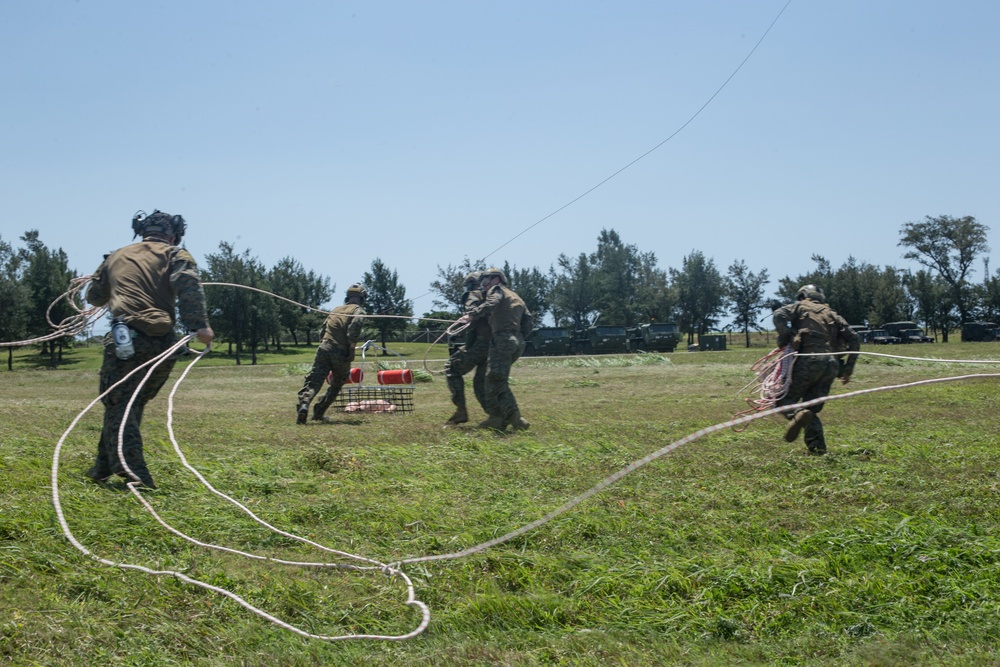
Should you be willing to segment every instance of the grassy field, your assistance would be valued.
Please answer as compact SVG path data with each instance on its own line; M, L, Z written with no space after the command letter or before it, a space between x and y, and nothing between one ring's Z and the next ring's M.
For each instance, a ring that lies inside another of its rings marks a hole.
M804 444L782 441L784 420L760 419L741 432L722 430L681 447L523 537L468 557L404 567L432 615L427 631L411 640L327 642L305 639L258 618L227 598L177 581L101 565L76 550L63 535L51 502L50 473L55 442L96 392L97 350L82 348L71 352L62 371L37 370L20 350L15 371L0 373L0 662L14 665L146 665L262 666L360 665L1000 665L1000 495L997 379L979 379L876 393L832 402L822 411L830 452L826 457L806 456ZM442 375L430 373L416 387L413 414L335 416L327 423L294 424L294 399L314 350L302 348L238 366L221 356L195 367L177 394L174 427L186 457L213 484L279 528L332 548L387 562L466 549L534 521L636 459L744 409L736 393L751 380L749 364L768 350L761 348L663 355L520 360L511 381L531 430L504 437L470 428L441 428L451 409ZM60 461L59 486L69 527L89 551L112 560L177 571L225 588L308 632L403 634L418 626L420 614L404 604L405 588L381 574L294 568L252 561L194 546L169 533L119 484L101 488L85 478L100 427L100 409L86 415L67 439ZM328 554L266 530L208 491L179 463L165 429L168 386L145 412L146 458L160 488L144 495L172 526L204 542L292 560L337 560ZM863 357L851 384L833 393L1000 369ZM1000 345L955 343L864 349L923 357L1000 359ZM403 349L413 368L423 368L426 345ZM441 349L427 355L427 368L440 369Z

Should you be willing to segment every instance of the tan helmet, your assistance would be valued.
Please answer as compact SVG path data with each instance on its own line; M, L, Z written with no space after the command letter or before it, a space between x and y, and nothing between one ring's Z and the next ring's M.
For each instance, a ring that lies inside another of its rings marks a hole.
M464 285L466 290L470 290L475 289L478 285L481 279L481 271L472 271L465 276L464 281Z
M358 296L363 304L367 297L368 291L361 283L354 283L346 290L345 303L349 300L351 296Z
M492 267L481 272L480 280L484 280L489 278L496 277L500 279L501 284L506 285L508 284L507 278L504 272L500 268Z
M799 301L807 299L820 303L825 303L825 296L821 288L813 284L808 284L799 288L796 294L796 300Z

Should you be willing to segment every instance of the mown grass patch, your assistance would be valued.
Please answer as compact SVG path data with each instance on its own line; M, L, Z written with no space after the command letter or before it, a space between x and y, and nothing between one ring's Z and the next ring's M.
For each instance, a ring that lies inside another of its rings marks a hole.
M96 391L96 372L68 371L6 373L0 393L0 657L14 665L615 664L996 664L1000 577L995 379L931 385L830 402L822 412L831 454L807 457L803 444L782 441L783 420L767 419L705 436L649 464L553 521L507 543L465 558L406 566L433 618L426 633L405 643L308 641L263 621L227 599L173 580L100 566L71 547L57 526L48 488L52 451L57 438ZM459 551L506 533L553 510L622 467L697 430L726 420L743 407L737 396L761 350L624 356L580 365L533 357L514 366L515 392L532 429L504 438L471 426L482 417L468 387L472 424L443 429L452 406L439 373L415 387L413 414L336 416L327 423L294 424L294 403L303 372L296 363L195 369L176 397L175 429L187 457L210 481L274 525L337 549L384 560ZM100 422L100 412L85 416L66 444L58 477L67 519L78 538L97 555L158 568L176 569L232 590L286 620L323 634L409 632L420 615L404 606L402 588L381 575L289 568L204 550L167 533L120 486L98 487L82 476L92 457ZM203 541L297 561L331 559L329 555L264 529L207 491L181 466L165 433L167 388L145 413L147 456L160 489L147 495L167 522ZM860 362L853 382L835 393L970 372L976 367L872 359ZM995 349L982 345L901 347L894 351L955 358Z

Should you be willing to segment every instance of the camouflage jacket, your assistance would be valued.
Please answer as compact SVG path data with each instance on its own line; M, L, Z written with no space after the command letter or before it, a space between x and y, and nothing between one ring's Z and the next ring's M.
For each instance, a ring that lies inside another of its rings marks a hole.
M833 353L850 351L857 352L860 348L860 341L855 331L850 328L846 320L827 305L808 299L787 304L773 313L773 320L777 333L777 340L779 347L791 343L797 351L805 353ZM857 355L839 355L841 363L840 377L849 377L853 371Z
M523 336L521 329L522 318L528 311L523 301L518 294L504 285L499 284L492 287L486 294L482 302L473 308L469 312L474 322L483 319L487 319L492 332L501 332L516 333Z
M466 340L468 342L476 338L484 338L488 340L491 334L490 324L487 317L477 318L473 317L473 321L470 325ZM482 304L484 300L484 293L480 290L471 290L464 293L462 299L465 313L472 315L478 306Z
M96 306L107 306L112 316L123 320L131 327L147 335L160 336L170 333L176 322L175 312L179 310L181 322L188 332L208 327L205 297L195 261L187 250L161 241L141 241L124 247L105 256L104 260L91 277L87 293L88 302Z
M326 318L321 333L321 343L330 342L338 347L353 350L361 335L365 312L360 305L352 304L344 304L333 309Z

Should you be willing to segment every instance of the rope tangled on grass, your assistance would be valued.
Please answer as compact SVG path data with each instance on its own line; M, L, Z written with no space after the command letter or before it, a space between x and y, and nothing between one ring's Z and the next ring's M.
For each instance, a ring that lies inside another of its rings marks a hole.
M827 396L779 408L764 409L704 428L669 444L628 465L600 481L589 489L536 520L494 539L451 553L410 557L390 563L333 549L277 528L258 517L244 505L214 488L186 459L176 439L173 429L174 396L189 372L206 353L207 349L187 366L172 388L168 401L167 424L170 440L183 465L195 475L212 493L233 504L262 526L279 534L343 558L359 561L363 565L323 562L299 562L263 556L200 541L172 527L159 516L139 491L137 481L127 482L128 489L162 526L173 534L195 545L252 559L299 567L333 568L359 572L379 571L391 578L400 577L404 582L407 592L405 604L420 610L422 618L417 627L407 633L398 635L358 634L344 635L318 635L294 626L251 604L233 592L172 570L156 570L142 566L113 561L93 554L75 538L68 526L61 506L58 483L59 456L66 438L80 420L104 395L98 396L75 418L58 442L53 456L52 477L53 501L59 522L65 536L81 552L105 565L138 571L155 576L168 575L190 584L224 595L260 617L278 626L307 638L325 640L365 639L398 641L415 637L425 630L430 620L430 611L426 604L416 598L412 581L402 570L403 565L464 558L507 542L536 529L564 514L649 463L687 444L716 431L741 425L790 409L806 408L831 400L839 400L870 393L962 380L1000 377L1000 373L962 375L859 390L843 394ZM107 391L112 390L133 374L148 366L150 367L129 403L128 410L155 367L191 339L188 335L161 355L139 367ZM118 434L118 454L126 470L134 477L124 460L123 449L124 422ZM920 359L927 361L959 363L1000 363L995 361ZM873 353L860 353L904 359L915 358Z
M266 522L241 503L214 488L186 459L177 442L173 428L173 401L177 389L193 367L208 352L208 347L187 366L172 388L168 400L167 426L170 439L183 465L195 475L211 492L239 508L259 524L276 533L335 555L365 563L361 565L326 562L299 562L264 556L200 541L181 532L164 521L139 491L141 483L128 466L123 453L124 430L127 416L118 432L118 455L126 474L132 479L125 484L129 490L150 513L156 521L171 533L197 546L241 556L251 559L298 567L328 568L361 572L380 571L391 579L398 577L404 581L407 592L405 604L420 609L422 620L414 630L400 635L359 634L343 635L321 635L312 633L286 622L255 606L231 591L194 578L175 570L156 570L139 565L110 560L96 555L86 548L74 535L69 527L61 504L58 480L59 459L65 440L83 416L108 393L137 373L148 367L144 377L136 388L126 408L126 415L155 368L185 345L193 336L187 335L160 355L139 366L88 404L77 416L59 439L54 451L51 478L52 497L58 520L64 535L80 552L107 566L136 571L155 576L167 575L190 584L224 595L253 613L278 626L307 638L332 641L350 639L392 640L397 641L412 638L424 631L430 620L430 612L425 603L416 599L412 581L399 569L372 559L329 548L314 541L279 529Z
M303 637L328 641L358 639L399 641L412 638L423 632L430 622L430 611L426 604L416 598L412 581L402 570L403 565L458 559L476 554L514 539L538 528L564 514L645 465L699 438L722 429L738 427L777 413L870 393L959 380L1000 377L1000 373L963 375L860 390L843 394L827 396L779 408L773 406L785 395L794 359L801 355L789 349L776 349L752 365L757 378L743 389L752 388L757 397L745 399L752 408L728 421L704 428L669 444L624 467L540 518L501 536L456 552L412 557L389 563L334 549L282 530L266 522L241 503L214 488L187 460L177 441L173 428L174 397L182 381L211 348L206 348L187 366L173 385L168 397L167 426L170 440L183 465L212 493L237 507L260 525L278 534L342 558L356 561L362 564L293 561L261 555L200 541L176 529L162 519L139 490L141 483L128 466L124 456L124 419L118 433L118 456L130 480L125 485L157 522L171 533L197 546L256 560L297 567L326 568L360 572L381 572L391 579L399 577L407 590L405 604L421 611L421 621L412 631L397 635L363 634L335 635L315 634L293 625L253 605L233 592L172 570L159 570L103 558L89 551L70 530L62 507L58 483L59 458L66 439L83 416L108 393L137 373L149 368L127 404L126 413L131 410L138 395L156 367L183 347L193 338L190 334L160 355L141 365L93 400L72 422L57 442L53 456L51 483L53 503L64 535L81 553L106 566L137 571L154 576L168 576L222 595L269 622ZM58 324L49 323L60 331L44 339L84 330L104 309L85 309L75 304L90 276L76 279L65 296L79 314ZM993 361L928 359L876 353L857 352L861 354L919 361L958 363L1000 363ZM210 285L239 287L267 294L311 310L315 309L260 289L227 283L204 283ZM449 328L435 343L445 336L461 332L465 323L437 320L451 323Z

